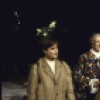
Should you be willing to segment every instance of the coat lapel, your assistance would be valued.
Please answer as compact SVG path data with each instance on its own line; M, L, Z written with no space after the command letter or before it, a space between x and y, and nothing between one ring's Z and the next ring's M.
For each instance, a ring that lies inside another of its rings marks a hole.
M44 71L48 74L53 78L55 78L55 76L47 62L46 63L45 59L43 59L43 63Z
M59 77L62 70L61 68L62 66L60 62L60 60L59 62L56 58L56 61L55 64L56 62L55 67L55 79L56 81Z
M44 71L54 79L57 80L58 79L61 72L61 68L62 66L60 62L60 60L59 62L56 58L55 63L55 76L51 69L47 62L46 62L44 58L42 58L42 66L44 69Z

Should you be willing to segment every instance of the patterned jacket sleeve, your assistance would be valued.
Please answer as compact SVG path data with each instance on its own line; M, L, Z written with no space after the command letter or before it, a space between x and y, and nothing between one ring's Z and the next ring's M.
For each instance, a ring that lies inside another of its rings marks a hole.
M100 82L100 67L97 72L97 77L99 80Z
M79 59L77 67L76 65L75 68L73 71L73 75L74 83L76 86L76 88L77 86L79 90L83 90L82 86L86 86L85 75L84 77L85 73L86 61L86 55L84 54L82 55L81 55Z

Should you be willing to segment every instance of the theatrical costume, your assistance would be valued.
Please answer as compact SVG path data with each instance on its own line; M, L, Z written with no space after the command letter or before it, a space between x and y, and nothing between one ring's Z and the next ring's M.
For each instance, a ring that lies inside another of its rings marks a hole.
M87 100L94 100L96 93L98 92L99 86L95 87L97 86L95 86L91 83L91 79L95 79L100 81L100 52L97 52L92 49L90 49L90 51L86 53L84 53L84 54L80 56L79 62L77 66L75 66L75 69L73 71L73 76L75 84L75 89L76 95L79 99L80 97L80 100L84 99Z

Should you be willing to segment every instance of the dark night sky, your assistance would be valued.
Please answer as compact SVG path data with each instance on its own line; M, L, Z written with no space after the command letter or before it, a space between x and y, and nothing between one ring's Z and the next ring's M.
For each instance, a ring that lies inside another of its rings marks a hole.
M64 42L61 47L61 52L60 57L67 61L70 65L74 65L78 59L79 55L88 50L89 48L89 43L88 39L91 34L96 31L100 32L100 7L99 3L95 2L94 0L90 2L85 2L81 0L80 0L80 2L73 1L75 2L69 2L65 0L65 2L50 2L52 1L43 2L42 0L38 2L29 1L25 2L19 2L15 0L16 1L11 2L7 1L3 9L4 17L4 26L3 30L4 34L4 40L3 44L4 46L3 65L7 67L8 66L12 66L12 61L13 63L21 65L22 62L22 66L21 68L25 67L27 71L27 64L33 62L37 60L39 56L38 50L36 45L35 30L38 27L43 27L49 24L52 20L56 20L58 26L57 30L59 31L58 36L58 37L61 41L64 40ZM19 17L14 16L14 11L17 11ZM20 25L18 25L18 20L20 20ZM14 29L18 26L19 29ZM20 61L22 61L21 62L17 62ZM63 30L66 29L65 31Z

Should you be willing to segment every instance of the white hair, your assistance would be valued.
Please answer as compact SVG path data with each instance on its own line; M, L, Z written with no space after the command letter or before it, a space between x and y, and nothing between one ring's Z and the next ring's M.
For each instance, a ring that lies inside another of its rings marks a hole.
M90 43L92 43L96 40L93 39L96 37L100 37L100 33L99 32L95 32L95 33L91 35L90 39Z

